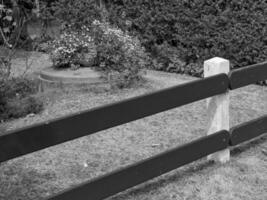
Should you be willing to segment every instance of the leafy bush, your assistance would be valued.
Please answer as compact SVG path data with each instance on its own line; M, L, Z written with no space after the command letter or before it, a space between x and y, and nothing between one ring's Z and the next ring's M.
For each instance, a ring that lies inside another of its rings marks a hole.
M25 116L28 114L33 113L35 114L40 112L43 108L43 104L38 100L35 98L31 96L30 97L26 97L18 100L19 99L13 99L7 103L6 108L6 113L4 114L4 118L17 118Z
M223 57L230 60L234 67L240 67L265 61L267 57L267 39L266 34L267 20L267 2L263 0L252 1L248 0L223 0L219 1L207 0L179 0L169 0L165 1L157 0L153 1L139 0L116 0L108 2L108 7L112 22L116 24L121 28L138 33L142 43L147 49L151 51L161 45L166 46L161 50L166 52L161 53L167 55L168 49L176 49L177 55L185 64L185 69L181 71L189 71L193 74L199 76L199 69L189 70L191 63L201 63L205 60L215 56ZM180 66L175 64L172 58L168 57L170 64L162 63L164 70L173 69L177 67L176 71L180 71ZM169 64L175 65L170 69Z
M203 67L201 63L190 63L188 64L182 61L180 52L176 47L170 46L167 42L163 42L165 43L159 45L155 45L151 50L153 54L157 59L154 59L153 65L154 69L171 72L185 74L187 74L195 76L201 76L203 72Z
M147 56L144 49L141 45L139 40L129 35L121 30L117 28L112 27L107 23L101 23L96 20L92 25L93 34L94 36L97 48L97 54L95 62L95 67L109 75L107 76L110 78L116 77L118 85L116 86L121 87L128 86L136 80L140 78L140 74L141 70L145 68L148 63ZM114 76L112 75L117 74Z
M81 28L83 25L90 24L96 19L101 19L101 10L99 6L97 5L95 0L81 0L77 1L71 0L58 0L50 1L52 0L48 1L49 2L44 1L46 9L44 9L45 13L42 14L46 16L46 18L55 18L59 20L65 24L74 26L76 28Z
M8 79L1 79L0 82L0 121L5 120L11 118L15 118L22 117L28 114L32 113L36 113L40 112L43 108L43 106L42 102L33 96L36 92L37 91L37 87L35 82L31 80L22 78L12 78Z
M50 54L53 64L56 67L69 67L69 66L81 64L82 61L89 62L95 55L96 48L93 41L92 37L90 35L89 30L87 27L83 26L80 30L76 31L74 31L70 28L71 29L66 29L61 35L59 39L55 39L55 40L51 42L52 50Z
M17 78L13 78L6 80L2 80L1 83L1 92L6 98L11 99L16 97L23 98L27 96L36 92L37 90L36 82L35 82L32 80L24 78L18 77Z

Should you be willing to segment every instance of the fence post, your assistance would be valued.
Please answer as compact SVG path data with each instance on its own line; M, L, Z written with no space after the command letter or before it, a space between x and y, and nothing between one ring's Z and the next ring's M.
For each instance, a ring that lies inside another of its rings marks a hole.
M229 92L226 92L226 93L218 95L215 96L207 99L208 123L208 130L207 135L209 135L221 130L228 130L229 132ZM204 64L204 77L207 77L222 73L224 73L228 74L230 70L230 64L228 60L222 58L216 57L213 58L205 61ZM208 156L208 160L212 160L224 163L230 160L230 149L226 149L215 153Z

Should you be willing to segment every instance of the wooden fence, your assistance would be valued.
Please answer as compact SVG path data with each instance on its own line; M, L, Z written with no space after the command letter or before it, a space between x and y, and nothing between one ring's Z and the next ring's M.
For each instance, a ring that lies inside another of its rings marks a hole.
M229 160L229 147L234 146L259 136L267 132L267 115L239 125L230 129L227 127L229 122L225 123L229 118L228 113L226 111L229 107L228 91L232 90L267 79L267 63L257 64L229 72L229 61L219 58L214 58L205 62L205 78L144 95L88 110L60 118L13 131L7 133L7 134L0 136L0 163L29 153L30 153L55 145L120 125L148 116L197 101L202 99L209 98L208 102L216 101L214 112L210 112L211 118L210 130L215 130L215 133L209 131L208 135L199 139L128 166L112 172L56 194L47 198L47 200L96 200L108 197L163 174L208 155L214 155L212 159L219 158L218 160L222 162Z

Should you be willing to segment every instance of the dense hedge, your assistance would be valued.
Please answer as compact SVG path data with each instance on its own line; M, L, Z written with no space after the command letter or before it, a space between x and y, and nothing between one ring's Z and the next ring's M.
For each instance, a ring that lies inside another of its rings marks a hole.
M69 24L74 25L77 27L90 23L96 19L100 19L101 15L101 11L100 9L95 2L95 0L80 0L76 1L72 0L57 0L52 2L51 5L50 12L56 17L61 20L65 23Z
M267 56L267 4L265 0L198 0L155 0L151 1L143 0L114 0L107 3L111 21L117 24L122 28L138 33L144 46L151 51L155 57L161 58L160 69L189 73L200 76L201 72L200 64L205 60L215 56L223 57L230 60L234 67L239 67L260 62L265 61ZM176 63L180 58L183 62ZM193 72L189 69L193 68Z

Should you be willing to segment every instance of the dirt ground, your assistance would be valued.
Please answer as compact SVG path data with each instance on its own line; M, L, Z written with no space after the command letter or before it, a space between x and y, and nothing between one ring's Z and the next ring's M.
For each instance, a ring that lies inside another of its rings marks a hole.
M206 135L207 126L206 104L204 100L158 114L85 137L40 151L0 164L0 200L22 200L41 199L62 190L113 170L135 162ZM205 158L185 166L112 197L109 200L186 200L194 199L205 200L267 200L267 195L267 135L254 141L240 146L231 151L231 161L223 165L216 163L207 162ZM1 130L9 130L54 118L131 97L154 91L192 80L192 77L160 72L149 71L145 77L146 81L143 85L123 90L111 91L93 86L73 87L52 89L48 89L38 95L45 101L45 109L42 113L0 124ZM267 113L267 87L252 85L231 92L231 126L260 117Z

